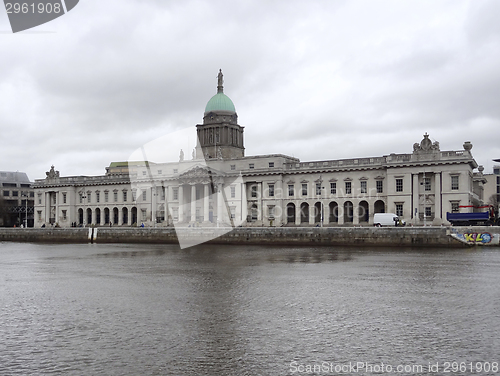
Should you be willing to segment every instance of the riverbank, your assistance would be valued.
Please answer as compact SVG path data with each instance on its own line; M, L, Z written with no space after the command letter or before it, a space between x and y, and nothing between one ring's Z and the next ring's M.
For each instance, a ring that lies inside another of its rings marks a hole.
M283 227L249 228L220 229L208 228L147 228L135 227L131 228L105 227L93 229L85 228L72 228L68 229L54 228L35 229L31 228L0 228L0 241L26 242L63 243L85 243L89 242L104 243L157 243L174 244L178 243L178 236L192 239L194 243L233 244L303 245L348 246L443 247L451 248L464 247L471 244L490 245L498 245L500 236L500 227L495 227L473 226L475 227L411 227L399 228L345 227L307 227L287 228Z

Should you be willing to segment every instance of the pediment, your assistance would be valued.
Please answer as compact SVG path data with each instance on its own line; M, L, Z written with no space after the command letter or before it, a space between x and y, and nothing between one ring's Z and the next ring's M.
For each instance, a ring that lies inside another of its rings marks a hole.
M215 179L221 176L221 173L205 166L195 166L180 174L178 178L180 182L185 183L211 183Z

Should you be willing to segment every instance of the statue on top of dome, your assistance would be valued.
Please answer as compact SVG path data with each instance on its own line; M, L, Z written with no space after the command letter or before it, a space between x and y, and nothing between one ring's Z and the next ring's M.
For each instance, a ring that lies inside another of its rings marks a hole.
M222 86L223 84L223 76L221 68L218 74L218 86Z
M222 71L220 68L218 75L218 80L217 93L223 93L223 76Z

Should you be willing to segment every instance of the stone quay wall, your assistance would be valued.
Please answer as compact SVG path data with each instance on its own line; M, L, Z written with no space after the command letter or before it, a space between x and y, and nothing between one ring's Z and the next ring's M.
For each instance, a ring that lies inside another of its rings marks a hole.
M207 241L212 244L251 244L274 245L298 245L349 246L410 247L446 247L451 248L466 247L467 245L450 236L452 229L445 227L416 227L394 228L350 227L298 227L294 228L280 227L235 228L219 237L212 239L215 229L205 228L182 228L176 230L188 236L192 236L200 242ZM89 234L89 228L73 228L69 229L55 228L0 228L0 241L59 243L86 243L91 241ZM94 242L99 243L154 243L175 244L179 242L175 228L106 227L99 227ZM488 231L496 234L500 233L500 227L483 227L466 228L472 231Z

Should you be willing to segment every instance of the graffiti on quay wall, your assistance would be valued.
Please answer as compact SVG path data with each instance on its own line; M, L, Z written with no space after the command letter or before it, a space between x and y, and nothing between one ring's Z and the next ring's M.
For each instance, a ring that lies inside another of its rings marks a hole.
M468 243L479 244L487 244L491 242L492 240L492 236L491 234L486 232L482 233L474 233L476 232L472 233L456 234L457 238Z

